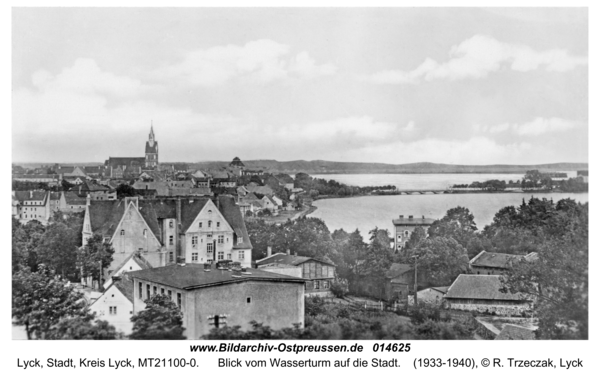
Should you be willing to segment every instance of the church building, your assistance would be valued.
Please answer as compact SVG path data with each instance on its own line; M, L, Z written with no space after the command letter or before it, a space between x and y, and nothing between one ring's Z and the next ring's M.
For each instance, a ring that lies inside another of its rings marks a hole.
M109 157L109 159L105 161L107 172L110 178L118 179L131 178L135 178L144 171L151 170L158 170L159 161L158 154L158 142L156 141L152 124L148 139L145 146L145 157Z

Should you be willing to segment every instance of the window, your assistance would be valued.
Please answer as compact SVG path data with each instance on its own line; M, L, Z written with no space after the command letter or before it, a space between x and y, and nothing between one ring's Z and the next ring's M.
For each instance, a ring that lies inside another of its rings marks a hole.
M150 285L148 284L146 284L146 299L149 299L150 297Z
M177 303L178 307L182 308L181 307L182 301L181 293L177 293Z
M117 313L117 307L115 306L110 306L109 309L109 314L112 315L116 315Z
M223 244L224 242L224 237L223 235L219 235L218 238L218 242L219 244Z
M124 236L125 234L125 230L121 230L120 233L121 236Z
M156 295L157 295L157 287L155 286L153 286L153 294Z
M199 228L202 228L202 224L204 223L200 222L199 223Z
M173 220L169 221L169 228L173 228L173 221L171 221Z
M238 245L242 243L243 239L242 237L237 237L237 243Z
M250 304L252 302L252 298L251 297L247 297L246 302L248 304Z
M196 252L197 253L192 253L192 262L197 262L198 260L198 253Z
M170 290L167 291L168 293L169 298L172 298L172 291Z
M145 228L143 231L143 236L146 237L147 235L147 231Z
M208 222L208 227L210 228L212 226L212 222L210 219Z
M409 236L409 232L410 231L406 230L405 229L404 234L407 238Z
M161 295L164 295L165 291L165 289L163 288L161 288Z
M216 225L217 228L221 227L220 226L220 222L217 222Z
M207 243L207 253L212 253L213 251L213 246L215 246L211 243Z
M192 236L192 247L196 248L198 243L198 236Z
M216 259L220 260L223 260L224 258L224 253L223 251L219 251L218 254L218 258Z
M212 214L212 210L209 209L208 212L208 214ZM210 223L209 221L209 225L210 227Z
M324 280L322 286L323 289L328 289L329 287L329 282L328 280Z
M307 281L305 284L305 289L307 290L311 290L313 287L312 281Z
M142 299L143 297L143 289L141 281L139 284L139 288L138 290L139 294L139 298Z
M171 234L169 237L169 245L173 245L173 237Z
M169 262L173 262L174 260L174 254L171 250L171 252L169 252Z
M320 289L320 282L319 280L315 280L314 283L314 287L316 290Z
M243 260L245 259L245 255L244 250L240 250L239 252L238 250L238 258L239 260Z
M207 234L207 238L210 243L212 240L213 235L211 234Z
M228 253L227 255L227 259L230 260L231 260L231 253Z

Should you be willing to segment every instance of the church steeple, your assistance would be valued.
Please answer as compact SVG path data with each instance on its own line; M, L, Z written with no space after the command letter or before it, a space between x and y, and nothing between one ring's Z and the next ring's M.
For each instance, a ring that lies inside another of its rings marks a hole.
M154 135L152 120L151 122L151 127L148 139L145 150L145 161L146 159L145 168L158 168L158 143L155 139L155 133Z

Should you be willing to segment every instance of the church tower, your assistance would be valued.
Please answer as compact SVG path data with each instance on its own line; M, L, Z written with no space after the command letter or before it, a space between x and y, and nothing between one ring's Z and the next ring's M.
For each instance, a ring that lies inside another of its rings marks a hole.
M145 153L145 169L157 169L159 161L158 160L158 144L155 138L153 126L151 122L151 128L148 141L146 142Z

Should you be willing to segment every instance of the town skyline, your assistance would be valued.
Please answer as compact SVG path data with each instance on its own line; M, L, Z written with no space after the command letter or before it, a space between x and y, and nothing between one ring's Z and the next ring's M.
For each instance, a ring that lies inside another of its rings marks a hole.
M480 165L500 164L527 165L563 162L588 163L588 63L587 10L583 8L547 9L444 8L328 9L136 9L14 8L13 13L13 163L106 161L107 157L137 155L139 135L145 135L152 119L164 162L227 161L238 155L244 160L270 159L279 161L316 160L397 164L423 162L472 165L475 154Z

